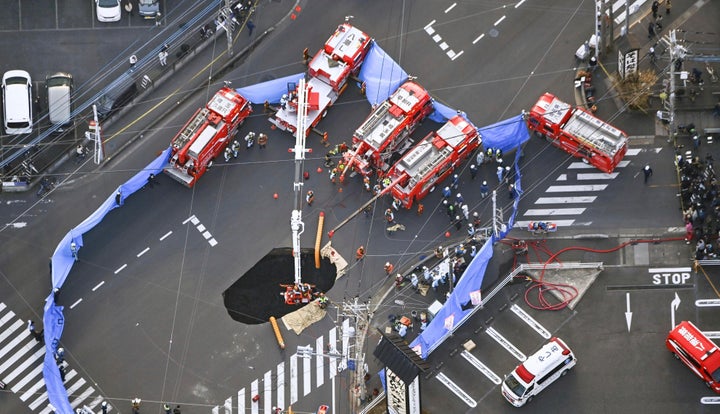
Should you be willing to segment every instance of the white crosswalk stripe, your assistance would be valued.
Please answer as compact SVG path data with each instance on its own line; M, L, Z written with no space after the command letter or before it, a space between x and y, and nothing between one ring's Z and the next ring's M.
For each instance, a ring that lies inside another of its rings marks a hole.
M315 339L314 354L309 358L300 356L296 353L291 355L288 360L279 362L275 368L264 373L262 379L255 379L250 385L248 394L245 388L240 389L236 396L229 397L222 405L215 406L211 409L212 413L223 414L232 413L232 409L224 407L234 407L233 399L237 398L238 414L244 414L249 410L253 414L272 413L272 406L286 408L286 404L293 405L299 401L302 390L302 397L309 395L313 390L326 385L326 379L333 379L340 372L347 367L347 355L351 347L350 343L353 334L350 321L346 319L342 324L341 330L342 334L340 349L337 349L338 339L338 328L334 327L329 330L327 338L323 335ZM254 403L252 399L255 395L260 396L260 401Z
M30 410L35 413L50 414L52 410L48 398L47 391L42 373L46 348L43 344L35 340L26 326L26 322L18 318L14 312L7 308L6 304L0 302L0 379L8 386L7 390L17 395L21 402L27 403ZM95 410L103 402L103 397L96 395L96 389L92 386L74 370L70 370L65 377L65 383L69 398L70 405L73 409L83 407L90 410L95 414ZM112 406L108 405L108 411L112 410Z
M631 161L626 159L620 161L616 167L615 172L609 173L597 172L594 166L587 163L578 161L570 163L567 168L567 172L561 174L555 179L556 183L549 186L545 191L549 195L538 197L532 204L547 208L532 208L518 214L518 219L514 226L518 228L525 228L530 221L543 220L551 221L561 227L587 225L593 223L588 221L580 222L577 218L571 219L556 220L557 216L580 216L586 212L587 208L578 205L592 205L599 196L591 194L606 190L610 186L606 182L615 179L620 176L622 169L628 166ZM626 157L631 157L640 153L643 149L635 148L627 150ZM574 172L579 170L594 170L594 172ZM587 193L577 195L577 193ZM521 220L525 218L531 220Z

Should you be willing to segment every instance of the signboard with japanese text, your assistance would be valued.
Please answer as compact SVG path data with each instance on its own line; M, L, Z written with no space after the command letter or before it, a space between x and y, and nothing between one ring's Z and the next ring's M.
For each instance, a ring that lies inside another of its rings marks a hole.
M391 370L385 367L386 383L387 405L388 412L392 414L421 414L420 385L420 376L416 377L409 386L398 376Z

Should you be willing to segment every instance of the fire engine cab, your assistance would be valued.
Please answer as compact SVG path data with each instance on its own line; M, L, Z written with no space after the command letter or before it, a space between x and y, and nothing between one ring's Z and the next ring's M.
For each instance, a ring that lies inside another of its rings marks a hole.
M704 381L708 388L709 388L720 395L720 351L715 343L712 341L692 323L688 321L683 321L671 330L666 340L666 346L673 354L678 359L694 372L698 377Z
M307 137L311 131L327 113L327 109L334 103L347 86L347 81L351 75L356 75L370 47L372 39L362 31L347 23L342 23L321 49L308 64L308 73L307 114L305 136ZM294 133L297 129L297 96L296 85L288 84L288 94L284 98L279 108L269 120L280 129Z
M437 183L443 180L481 144L481 139L476 129L463 117L456 115L436 131L431 133L413 147L395 164L388 171L387 177L395 183L391 190L393 197L401 202L402 206L408 209L412 207L414 201L418 201L425 197L434 187Z
M532 108L527 115L528 127L539 135L546 138L549 142L576 157L580 158L604 172L611 173L622 159L627 151L627 135L622 131L597 118L588 111L580 107L575 108L549 93L545 93Z
M398 158L412 143L407 138L433 109L431 96L424 88L412 81L408 81L403 84L385 101L376 107L355 133L353 137L353 150L344 154L346 168L343 170L343 174L351 168L365 176L371 175L373 169L385 171L392 165L391 158L395 152Z
M173 139L171 145L171 155L169 163L164 169L167 174L188 187L192 187L212 164L214 158L224 150L243 122L252 112L252 107L249 101L234 90L226 86L217 92L204 108L200 108Z

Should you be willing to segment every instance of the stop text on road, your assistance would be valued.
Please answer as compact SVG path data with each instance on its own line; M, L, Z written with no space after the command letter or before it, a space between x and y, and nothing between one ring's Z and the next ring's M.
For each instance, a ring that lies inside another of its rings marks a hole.
M648 271L651 275L652 279L652 284L657 285L678 285L687 284L691 277L691 267L679 267L677 268L649 268Z

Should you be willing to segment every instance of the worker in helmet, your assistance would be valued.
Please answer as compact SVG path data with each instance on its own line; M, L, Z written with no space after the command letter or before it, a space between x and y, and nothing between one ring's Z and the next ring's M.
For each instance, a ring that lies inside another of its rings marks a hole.
M231 143L231 148L233 155L234 158L237 158L240 146L240 144L237 140L233 140L232 145Z
M318 305L319 305L321 309L326 309L329 303L329 299L325 296L325 294L321 292L319 295L318 301Z
M484 198L488 195L489 191L489 187L487 181L484 180L481 185L480 188L480 193L482 198Z
M458 189L459 183L459 178L458 174L454 174L452 180L452 182L451 187L456 190Z
M288 100L288 96L287 94L283 94L280 100L280 106L282 110L285 110L287 106Z
M366 176L363 179L363 183L365 190L369 192L371 191L371 187L370 178Z
M364 246L360 246L356 251L356 259L357 261L362 260L365 256L365 250Z
M254 145L255 139L256 134L252 131L248 133L245 138L246 142L246 148L248 149L252 147Z
M442 194L443 198L448 199L451 195L451 190L449 186L447 186L442 190Z
M230 147L226 147L224 153L224 158L226 162L229 162L232 157L233 154L231 149Z
M495 161L500 164L501 162L502 164L502 150L500 149L496 149L495 152Z
M393 263L392 265L390 262L386 262L384 266L384 269L389 276L393 271L394 269Z
M309 206L311 206L314 201L314 194L312 190L309 190L306 195L306 201Z

